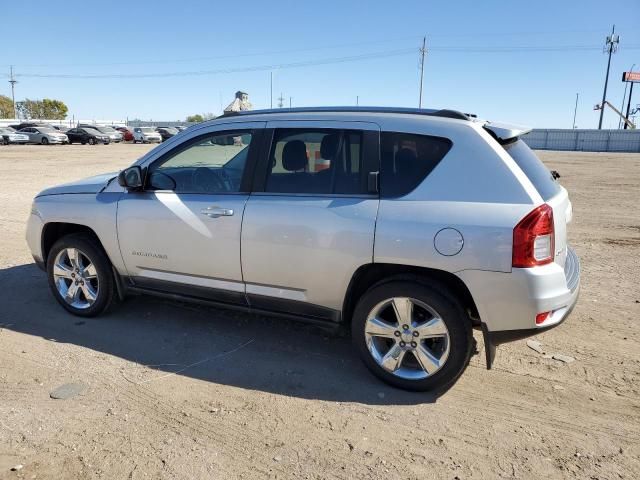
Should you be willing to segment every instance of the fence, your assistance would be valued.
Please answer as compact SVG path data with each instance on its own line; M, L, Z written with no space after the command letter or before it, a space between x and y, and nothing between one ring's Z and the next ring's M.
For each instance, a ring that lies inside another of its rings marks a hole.
M607 152L640 152L640 130L607 130L585 129L535 129L522 138L532 149L549 150Z

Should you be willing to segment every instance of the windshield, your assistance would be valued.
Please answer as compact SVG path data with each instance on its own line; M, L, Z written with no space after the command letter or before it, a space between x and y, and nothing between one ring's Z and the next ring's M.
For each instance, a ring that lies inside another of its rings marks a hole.
M37 130L42 133L59 133L58 131L51 127L38 127Z
M141 132L146 133L156 133L156 132L153 128L149 127L141 127L140 130Z
M104 133L109 133L107 134L116 133L115 129L111 128L113 127L105 126L100 126L102 127L97 127L98 130Z
M547 200L554 196L560 191L560 187L548 169L523 140L519 139L512 143L504 145L505 149L523 171L537 190L541 197L545 200Z
M103 133L96 129L90 128L84 128L84 131L89 134L94 135L100 135Z
M174 128L170 127L166 127L162 129L169 133L174 135L178 133L178 130Z

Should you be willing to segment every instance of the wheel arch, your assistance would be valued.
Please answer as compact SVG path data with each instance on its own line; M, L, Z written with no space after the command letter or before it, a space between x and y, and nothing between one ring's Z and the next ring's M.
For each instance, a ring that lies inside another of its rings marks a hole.
M92 237L109 258L98 236L93 229L85 225L72 223L60 222L49 222L44 225L41 237L41 249L44 263L46 264L50 250L56 241L65 236L70 234L83 233L87 234Z
M343 303L342 318L343 322L350 322L355 306L362 295L373 286L383 282L395 280L414 280L429 284L435 283L444 287L460 300L471 321L474 326L480 326L480 319L477 307L469 290L463 281L453 273L441 270L400 264L371 263L360 266L354 273L349 284Z

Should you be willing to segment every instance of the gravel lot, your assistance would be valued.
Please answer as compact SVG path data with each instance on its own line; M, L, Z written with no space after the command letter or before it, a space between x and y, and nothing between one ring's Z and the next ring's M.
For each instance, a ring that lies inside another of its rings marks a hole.
M583 262L583 291L574 313L564 325L538 337L546 354L566 354L576 359L568 364L532 350L524 340L499 347L495 369L486 371L483 355L475 355L462 379L442 397L396 391L375 380L351 351L348 338L333 338L307 325L143 297L133 298L105 317L85 321L64 313L49 293L44 274L34 266L23 236L32 197L46 186L124 167L151 147L125 144L104 146L0 146L0 466L0 478L119 478L215 479L238 478L565 478L640 479L640 272L640 154L611 154L539 152L547 164L560 172L575 207L570 239ZM49 392L70 381L87 386L81 394L65 400L52 400Z

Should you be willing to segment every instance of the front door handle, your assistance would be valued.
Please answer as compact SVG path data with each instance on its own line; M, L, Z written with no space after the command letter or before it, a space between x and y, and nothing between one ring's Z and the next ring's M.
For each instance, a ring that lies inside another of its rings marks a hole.
M235 210L231 209L222 208L214 206L210 206L205 208L200 211L200 213L207 216L211 218L217 218L223 216L232 216Z

